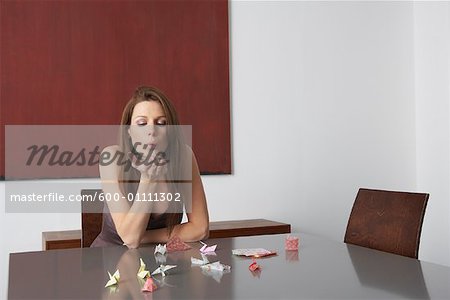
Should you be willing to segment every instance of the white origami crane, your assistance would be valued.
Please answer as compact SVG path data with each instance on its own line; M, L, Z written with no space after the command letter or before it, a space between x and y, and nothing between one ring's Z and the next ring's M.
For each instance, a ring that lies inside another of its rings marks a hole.
M209 264L209 261L205 254L201 253L203 254L201 254L202 258L201 260L193 257L191 257L191 265L202 265Z
M155 247L154 254L157 255L155 254L159 253L163 255L167 252L167 248L166 245L163 245L159 244Z
M162 274L162 276L166 276L165 272L171 269L176 267L176 265L159 265L161 266L156 269L156 270L151 273L151 275Z
M120 275L119 270L115 270L117 271L112 275L111 275L108 270L108 274L110 278L108 282L106 283L105 287L107 287L115 285L119 282L120 278Z
M222 264L218 261L213 263L201 266L200 266L204 275L211 277L216 281L220 283L222 276L227 273L231 272L231 267L226 265Z
M200 252L206 254L210 253L215 252L217 245L209 246L205 243L201 241L199 242L203 244L204 245L200 248Z
M146 266L141 257L140 259L140 267L138 271L137 276L142 279L146 278L146 277L150 276L150 273L147 269L146 271Z
M200 266L203 270L210 271L221 271L221 272L225 271L229 271L231 268L230 266L223 264L220 263L220 261L216 261L218 262L211 263L204 265Z
M160 265L166 263L167 255L168 254L161 255L163 254L158 253L154 255L156 263Z

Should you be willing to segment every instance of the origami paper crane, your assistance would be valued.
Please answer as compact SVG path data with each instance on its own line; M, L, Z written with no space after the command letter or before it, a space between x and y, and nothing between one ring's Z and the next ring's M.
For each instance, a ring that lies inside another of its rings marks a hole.
M221 262L217 262L209 264L200 266L201 270L202 268L202 273L207 276L212 278L219 283L224 274L232 272L230 271L231 267L220 263Z
M159 253L160 254L164 255L167 251L167 249L166 245L164 245L158 244L155 248L154 253L155 255Z
M108 274L110 278L106 284L105 287L109 287L118 284L118 283L120 279L120 275L119 270L115 270L117 271L112 275L108 272Z
M150 273L147 269L146 271L146 266L141 257L140 260L140 267L137 274L138 277L143 279L151 275L150 274Z
M221 264L220 261L215 262L199 266L204 270L211 271L226 271L231 269L231 267L227 265Z
M206 254L213 252L215 252L217 245L209 246L205 243L201 241L199 242L203 244L204 245L200 248L200 252Z
M192 247L182 241L178 236L175 236L169 240L166 244L166 248L168 252L181 251L192 249L190 248Z
M209 263L209 261L205 254L201 254L202 258L201 260L193 257L191 257L191 265L204 265Z
M158 253L154 255L156 263L160 265L162 264L166 264L167 256L167 254L164 254L164 255L160 253Z
M171 269L176 267L176 265L159 265L161 266L156 269L156 270L151 273L151 275L161 274L162 276L166 276L165 272L166 272Z
M250 264L249 269L249 270L253 272L257 270L258 270L262 269L260 268L260 264L259 266L256 261L254 259L251 261L254 261Z
M152 292L156 290L157 289L157 285L156 285L151 277L148 277L142 289L142 291L147 292Z

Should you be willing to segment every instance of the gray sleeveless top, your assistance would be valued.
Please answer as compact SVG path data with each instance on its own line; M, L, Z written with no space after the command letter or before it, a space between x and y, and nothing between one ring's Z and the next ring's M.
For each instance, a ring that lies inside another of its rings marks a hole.
M119 245L123 245L123 242L116 230L116 228L109 210L107 205L105 204L103 209L102 228L101 232L93 242L90 247L101 247ZM147 225L147 230L163 228L167 227L166 222L169 214L165 213L163 214L150 214L149 221ZM136 193L138 186L135 182L134 185L134 194ZM178 225L180 222L181 224L182 216L181 214L177 220Z
M97 237L93 242L90 247L101 247L119 245L123 245L123 242L117 232L111 215L106 205L103 215L102 229L100 233ZM156 215L152 214L151 215L147 226L147 230L154 229L165 228L166 226L167 214Z

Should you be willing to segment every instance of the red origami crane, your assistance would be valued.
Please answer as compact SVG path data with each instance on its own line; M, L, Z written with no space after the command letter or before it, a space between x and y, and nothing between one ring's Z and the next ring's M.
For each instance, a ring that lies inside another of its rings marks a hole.
M253 258L252 262L253 261L251 265L250 263L249 270L253 272L257 270L260 270L261 269L260 265L258 265L256 261Z

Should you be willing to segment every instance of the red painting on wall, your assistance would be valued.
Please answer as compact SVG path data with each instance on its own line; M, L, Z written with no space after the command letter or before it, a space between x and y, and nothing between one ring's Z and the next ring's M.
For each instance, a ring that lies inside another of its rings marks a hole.
M192 144L202 174L231 174L229 59L228 0L205 1L201 0L159 1L82 1L36 0L32 1L1 1L1 66L0 99L1 103L0 162L0 176L4 176L5 125L50 125L54 124L75 125L119 125L122 109L138 85L149 85L157 87L165 92L175 105L182 124L192 125Z

